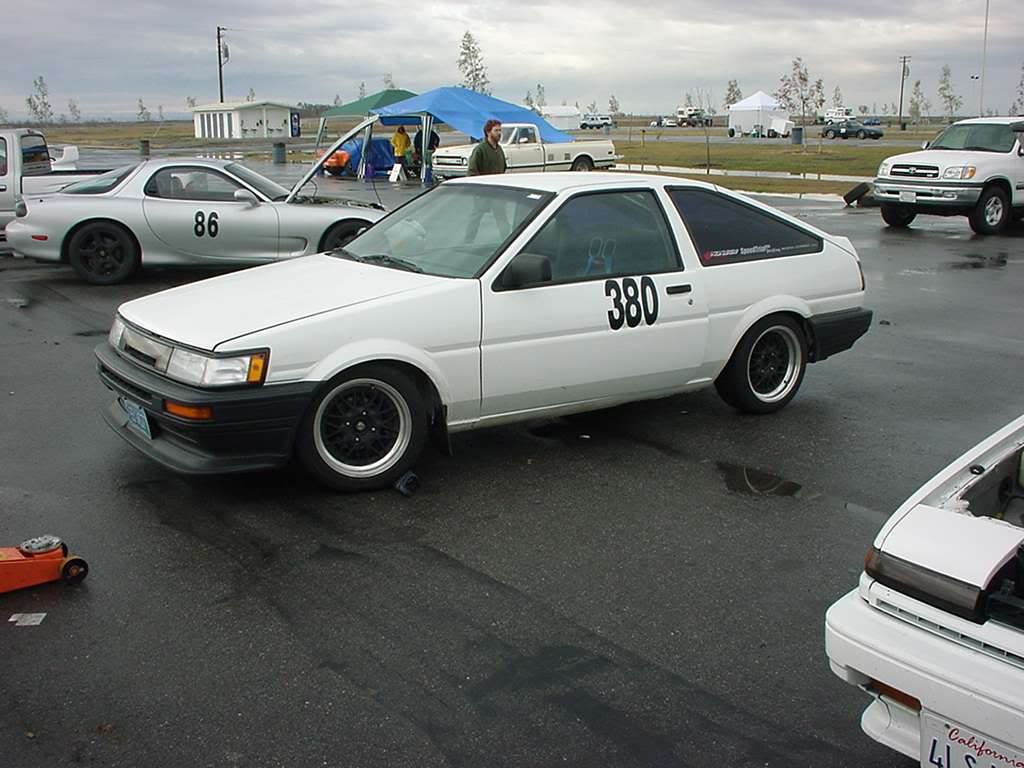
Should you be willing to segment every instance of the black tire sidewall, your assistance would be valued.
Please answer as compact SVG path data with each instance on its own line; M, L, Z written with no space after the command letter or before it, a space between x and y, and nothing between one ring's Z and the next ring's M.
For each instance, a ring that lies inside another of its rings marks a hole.
M884 221L888 226L896 228L906 228L916 217L916 213L908 210L901 206L888 204L882 204L880 207L880 213Z
M584 157L580 157L573 161L571 170L577 172L588 172L594 170L593 162L588 158Z
M367 363L344 371L323 384L312 400L300 424L296 442L296 457L309 473L321 483L335 490L346 492L355 492L389 487L411 468L424 448L429 430L426 406L416 385L410 377L396 367L383 363ZM326 397L339 385L347 381L360 378L377 379L390 385L406 400L412 419L410 442L401 458L391 467L378 475L364 478L353 478L338 473L323 460L316 448L314 433L316 412Z
M766 414L776 412L789 403L799 390L806 371L808 360L808 345L806 336L800 324L789 315L769 315L756 323L744 334L726 366L715 382L716 389L723 400L731 406L742 412L754 414ZM760 399L750 388L747 369L749 358L755 343L768 328L784 325L794 332L800 346L801 362L795 383L785 397L775 402L767 403Z
M332 240L338 232L350 232L351 234L346 243L354 238L359 229L369 226L369 222L357 221L341 221L333 224L326 230L320 242L319 247L321 253L333 247L339 247L330 245Z
M139 267L139 251L135 241L127 229L120 225L112 222L93 222L82 227L74 233L69 243L68 250L68 260L77 275L85 281L95 285L112 285L122 282L131 276ZM81 242L89 233L105 230L117 235L122 247L132 256L123 263L121 268L109 276L100 276L96 275L86 268L80 256L79 249Z
M1011 218L1010 202L1004 190L997 186L991 186L983 190L975 207L968 216L972 230L979 234L986 235L993 235L1002 232L1007 226ZM993 227L985 222L984 209L986 204L994 195L1002 199L1004 215L1000 223Z

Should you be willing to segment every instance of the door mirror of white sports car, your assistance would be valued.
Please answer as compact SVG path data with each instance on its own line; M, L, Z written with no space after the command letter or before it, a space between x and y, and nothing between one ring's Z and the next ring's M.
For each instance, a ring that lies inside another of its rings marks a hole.
M928 141L923 141L921 145L921 149L924 150L928 149L929 145L930 147L930 142Z
M238 189L233 194L233 199L238 202L244 202L253 206L258 205L258 200L254 193L247 189Z
M543 255L523 252L517 255L503 271L500 282L502 289L514 289L528 287L550 282L552 276L550 259Z

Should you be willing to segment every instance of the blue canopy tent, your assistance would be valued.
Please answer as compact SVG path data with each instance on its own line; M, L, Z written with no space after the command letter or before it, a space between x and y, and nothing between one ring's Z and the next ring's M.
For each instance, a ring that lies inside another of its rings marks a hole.
M371 114L377 115L381 123L388 126L407 125L421 125L424 136L429 136L431 128L434 123L447 125L477 140L482 140L484 123L489 119L497 119L504 123L529 123L537 126L542 142L573 142L573 137L556 129L534 112L511 103L459 87L441 87L411 98L371 110ZM422 172L424 181L429 178L429 165L425 161Z

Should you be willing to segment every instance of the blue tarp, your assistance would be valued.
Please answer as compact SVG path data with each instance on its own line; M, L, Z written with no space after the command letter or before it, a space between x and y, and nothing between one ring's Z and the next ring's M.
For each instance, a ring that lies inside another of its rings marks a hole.
M391 170L394 163L393 149L389 139L385 137L374 137L371 142L370 163L373 167L375 177L387 176ZM355 138L343 143L340 148L349 153L349 161L345 169L347 175L356 175L362 153L363 142L362 138Z
M436 123L444 123L474 139L482 140L484 123L489 119L497 119L505 123L527 123L537 125L543 142L573 142L573 137L556 129L534 112L507 102L458 87L442 87L384 107L372 109L370 113L380 115L383 125L418 125L423 114L430 114Z

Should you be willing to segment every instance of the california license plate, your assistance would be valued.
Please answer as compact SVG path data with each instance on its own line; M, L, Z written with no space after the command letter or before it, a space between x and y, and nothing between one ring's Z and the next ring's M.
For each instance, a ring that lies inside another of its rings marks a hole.
M916 191L899 191L899 198L900 202L912 203L916 202Z
M121 398L120 403L128 418L128 426L151 441L152 435L146 412L141 406L125 398Z
M922 710L921 717L921 767L926 768L1014 768L1024 765L1024 749L1015 748L982 735L967 727Z

